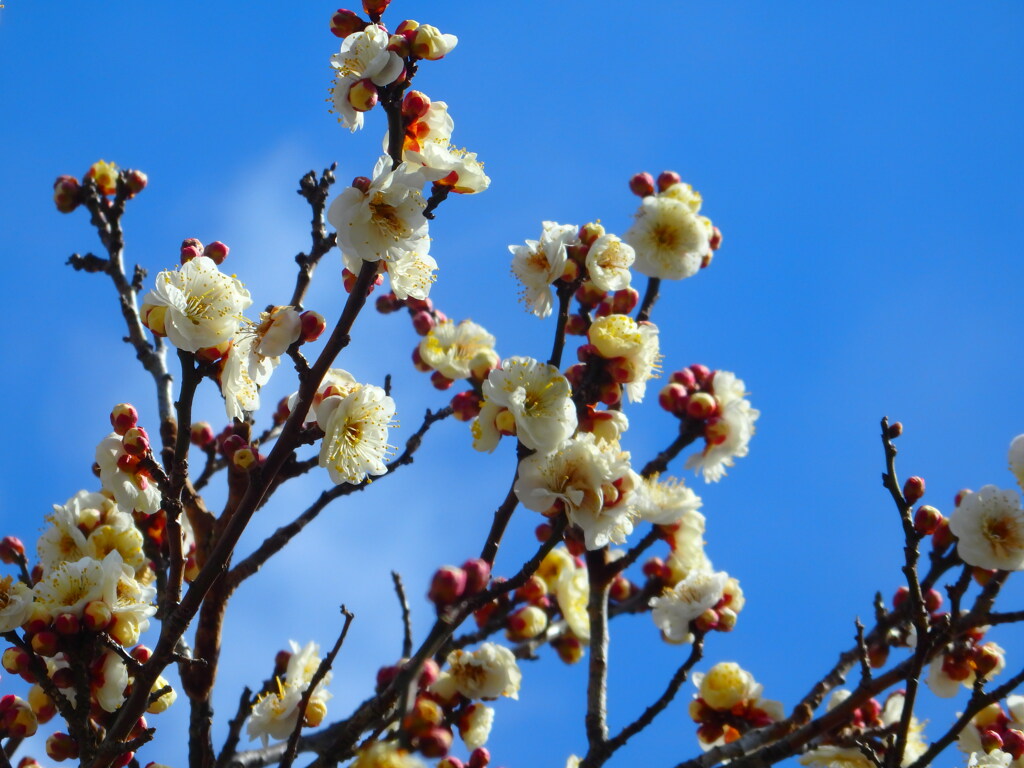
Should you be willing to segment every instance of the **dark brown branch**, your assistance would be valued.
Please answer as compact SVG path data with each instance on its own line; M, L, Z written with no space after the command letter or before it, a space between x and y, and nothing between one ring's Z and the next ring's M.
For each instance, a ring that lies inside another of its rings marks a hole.
M636 318L637 322L648 321L654 305L659 298L660 278L650 277L649 276L645 293L638 310Z
M240 738L241 730L252 709L253 703L253 691L246 686L241 694L235 716L229 721L228 734L217 759L215 768L225 768L229 759L236 751Z
M298 716L296 724L288 740L285 751L280 763L280 768L290 768L297 753L299 739L307 707L316 688L330 670L337 655L343 644L355 615L342 604L341 612L345 618L343 627L334 645L331 650L320 663L302 697L298 706Z
M412 638L411 615L410 607L400 574L396 571L392 571L391 574L395 590L399 603L401 611L403 628L403 639L401 656L405 658L410 656L412 652Z
M608 737L607 716L608 624L608 601L611 579L607 572L607 547L586 553L588 578L590 583L588 614L590 628L589 663L585 725L588 742L588 755L605 746Z
M309 254L301 253L295 257L299 270L290 305L301 311L304 298L310 284L319 260L336 245L336 233L327 234L324 214L330 190L336 179L334 172L338 166L335 162L328 168L324 170L318 180L315 172L311 170L300 179L298 194L305 198L312 208L311 233L312 244Z
M576 283L558 285L557 291L558 305L558 311L552 352L548 363L557 368L561 366L566 334L565 329L568 321L570 304L576 288Z

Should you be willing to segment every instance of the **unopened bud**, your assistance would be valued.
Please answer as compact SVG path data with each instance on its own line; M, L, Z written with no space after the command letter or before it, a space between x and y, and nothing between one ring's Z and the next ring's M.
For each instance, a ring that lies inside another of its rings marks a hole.
M45 748L48 756L53 760L60 762L65 760L77 758L79 751L77 743L67 734L62 732L57 732L50 735L47 740Z
M428 688L440 677L440 669L438 663L432 659L429 658L424 661L418 681L418 686L422 689Z
M514 415L508 409L502 409L494 419L495 427L501 434L510 436L516 434L516 427Z
M453 411L453 415L457 420L465 422L470 421L478 416L482 405L478 395L473 390L468 390L454 395L452 399L451 404Z
M723 238L721 231L717 226L712 226L712 233L709 239L709 246L713 251L718 250L721 246Z
M434 371L431 376L431 382L434 387L440 391L444 391L448 389L453 385L454 381L448 378L439 371Z
M415 740L415 745L424 756L430 758L444 757L450 749L453 741L453 734L448 728L441 726L434 726L423 731Z
M490 565L487 561L480 558L472 558L463 563L462 568L466 575L465 595L473 595L485 589L490 579L491 569Z
M687 368L673 372L669 378L670 382L678 384L684 387L689 391L696 389L697 385L696 377L693 371Z
M226 259L230 251L229 246L220 241L214 241L205 247L203 256L204 255L210 258L218 265L222 264Z
M909 589L905 586L901 586L896 591L893 598L893 604L894 608L900 608L906 601L909 597L910 593Z
M588 246L592 245L597 239L606 234L605 228L598 222L591 222L580 227L579 234L579 238L583 245Z
M937 611L941 608L943 601L943 597L941 593L934 589L930 589L924 596L925 609L933 613Z
M604 384L600 387L599 394L599 400L607 406L612 407L620 405L622 397L622 389L618 382L612 381Z
M434 575L427 597L440 608L454 603L459 600L466 590L467 578L466 572L460 568L452 566L442 566Z
M995 731L991 729L986 729L981 732L980 736L981 746L986 753L990 753L996 750L1002 750L1004 742L1001 736Z
M972 576L974 581L980 586L986 586L997 572L995 569L985 569L976 567L972 569Z
M412 324L416 333L421 336L425 336L433 329L435 322L432 313L425 311L418 311L412 317Z
M363 0L363 7L365 12L374 20L379 20L381 16L390 4L391 0Z
M138 411L132 405L125 403L115 405L110 414L110 419L113 429L118 435L123 436L131 428L137 425L139 417Z
M330 22L330 28L332 33L339 38L344 38L354 33L360 32L367 26L367 22L361 18L351 10L343 9L339 9L332 16Z
M75 635L80 631L81 623L78 617L72 613L63 613L58 615L54 621L54 627L57 632L62 635Z
M580 640L572 634L566 634L555 640L553 644L560 659L563 663L570 664L578 663L582 658L584 653L584 649Z
M728 632L734 629L738 619L736 612L729 608L720 608L718 611L718 621L715 628L717 631Z
M144 304L140 311L140 317L144 325L152 331L156 336L166 336L165 321L167 310L167 306L156 306Z
M696 385L703 386L711 374L710 369L706 366L699 364L694 364L687 367L694 377Z
M0 663L7 672L19 675L29 668L30 661L30 657L28 653L21 649L16 647L7 647L0 658Z
M977 673L986 677L995 670L1000 667L1004 660L1002 656L988 644L984 644L975 648L972 654L971 661Z
M416 57L428 60L439 60L454 48L455 42L454 36L442 34L437 28L427 24L417 27L411 46L411 53Z
M231 339L214 346L201 348L196 351L196 357L198 361L206 365L210 365L226 358L231 349L233 343Z
M629 181L629 187L632 192L638 196L643 197L655 194L654 177L649 173L644 172L635 174Z
M673 185L682 182L681 176L677 172L671 171L664 171L658 176L657 181L658 191L663 192Z
M889 647L886 645L872 645L868 647L868 660L871 667L876 669L884 666L888 659L889 653Z
M486 768L490 762L491 758L489 751L486 747L477 747L471 754L466 768Z
M1021 730L1009 728L1002 734L1003 743L1002 750L1010 754L1015 761L1024 756L1024 734Z
M148 183L148 177L144 172L137 170L128 170L126 173L126 183L131 197L138 194L144 190Z
M579 263L571 259L567 259L564 266L560 279L567 284L575 282L579 277L581 272Z
M74 177L66 175L59 176L54 184L54 203L59 212L66 213L70 213L79 205L81 188L77 179Z
M148 435L143 428L136 426L126 430L122 438L122 443L125 451L132 456L141 457L147 455L150 451L151 447Z
M300 337L303 343L309 343L317 340L326 328L326 322L323 316L314 311L308 310L300 314L300 320L301 326L300 333Z
M25 548L23 543L19 538L12 536L7 536L0 540L0 562L7 564L15 564L25 561Z
M379 98L378 89L371 79L365 78L352 84L349 89L347 98L349 103L356 112L365 112L370 110L377 105Z
M58 652L58 637L56 633L52 631L43 631L32 636L31 645L34 652L38 655L48 657L52 657Z
M113 616L109 606L105 602L98 600L88 602L84 609L82 618L86 628L92 631L104 631L110 626Z
M45 692L42 687L37 684L31 687L28 692L27 700L39 723L44 724L50 721L57 714L57 709L54 702Z
M954 541L954 536L950 530L948 518L943 518L938 524L932 536L932 546L934 550L941 552L948 548Z
M362 176L358 176L353 179L351 186L361 191L364 195L367 194L373 182L368 177Z
M421 118L425 116L429 110L431 103L430 97L420 91L414 90L410 90L405 96L402 102L402 115L408 120L413 121Z
M211 425L207 422L197 422L191 425L190 432L190 442L198 447L202 448L210 444L215 438L215 434Z
M925 490L925 483L924 479L918 476L912 476L905 481L903 489L903 494L908 504L913 504L923 497Z
M922 535L932 535L936 530L939 524L943 519L941 512L933 506L927 505L922 505L917 510L914 517L914 527L917 532Z
M639 294L634 288L626 288L612 293L611 309L613 314L630 314L639 302Z
M535 605L527 605L516 610L509 615L507 621L507 633L510 640L525 640L534 638L546 629L548 622L548 618L545 611Z
M689 418L697 420L704 420L712 417L717 413L718 407L718 401L714 396L706 392L701 391L695 393L689 397L686 409L686 413Z

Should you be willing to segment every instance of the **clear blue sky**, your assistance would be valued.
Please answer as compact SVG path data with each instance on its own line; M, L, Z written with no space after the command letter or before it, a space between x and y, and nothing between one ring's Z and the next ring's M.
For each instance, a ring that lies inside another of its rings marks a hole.
M882 467L876 424L883 414L904 421L900 472L926 476L929 501L948 513L958 488L1014 482L1006 468L1006 445L1024 429L1020 315L1024 84L1024 6L1011 2L900 3L692 2L628 2L485 3L395 1L386 18L426 21L461 38L451 57L423 67L416 86L450 105L457 143L480 153L494 184L485 195L446 202L430 232L441 269L432 297L453 318L471 317L497 334L499 353L547 356L551 328L518 306L506 245L538 236L542 219L579 223L599 217L612 232L624 232L637 202L625 186L632 172L673 168L700 191L726 242L710 270L666 288L656 314L668 371L696 362L737 372L763 413L749 454L717 486L700 484L713 563L740 578L749 600L735 633L710 639L707 661L738 660L764 683L767 696L792 704L851 641L854 616L868 617L875 589L889 596L899 583L899 524L878 480ZM308 210L293 190L303 172L339 161L339 179L368 174L379 151L383 115L371 114L365 131L352 137L327 113L328 60L339 44L326 28L333 6L304 3L197 4L68 3L8 0L0 14L0 199L8 351L0 386L9 436L0 445L0 528L33 540L50 505L96 484L88 471L111 405L129 399L155 425L154 391L125 346L111 285L63 266L68 254L99 248L84 214L58 215L50 202L52 179L63 172L80 175L99 157L148 172L151 186L128 207L128 258L154 272L172 266L183 236L232 245L231 267L250 286L257 306L288 300L295 253L308 247ZM397 567L416 597L414 625L424 632L430 614L422 595L432 568L475 554L512 473L509 445L490 458L472 454L465 424L439 425L414 467L324 514L295 549L241 590L229 611L218 713L227 719L243 684L259 684L288 638L330 644L338 627L337 604L345 601L358 615L335 676L332 717L365 698L377 665L397 655L399 622L387 573ZM498 765L557 764L583 747L583 669L548 661L526 665L520 703L500 702L491 747ZM416 339L403 318L366 315L340 364L367 382L393 372L402 433L413 431L424 408L445 403L406 362ZM685 651L661 644L648 616L612 626L611 723L626 723L654 697ZM684 703L678 703L613 764L672 766L697 749ZM631 414L627 446L641 462L670 441L672 426L652 398ZM329 482L317 474L259 515L246 551ZM336 317L342 302L337 254L326 258L309 306ZM526 551L537 516L521 510L497 569L510 573ZM179 700L150 759L184 766L181 747L167 732L184 726L187 704ZM942 733L956 703L928 708L931 735ZM293 387L282 365L267 402ZM209 390L202 406L213 421L224 417ZM1002 636L1018 669L1020 637Z

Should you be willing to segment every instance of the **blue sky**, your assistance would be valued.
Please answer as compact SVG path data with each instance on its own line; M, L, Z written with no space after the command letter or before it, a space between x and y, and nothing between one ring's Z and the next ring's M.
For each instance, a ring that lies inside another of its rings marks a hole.
M928 480L927 500L948 513L958 488L1011 484L1005 447L1024 427L1020 313L1024 82L1024 6L1014 3L648 2L641 19L630 2L499 3L396 2L385 20L418 19L460 36L449 58L423 66L416 87L449 104L457 143L480 153L494 184L484 195L446 202L430 232L441 271L431 297L453 319L470 317L496 334L501 355L547 356L552 328L518 306L506 245L538 236L542 219L578 223L600 218L611 232L624 232L638 201L625 186L634 171L675 169L704 195L705 211L725 234L713 267L665 289L657 311L667 372L697 361L738 373L762 414L750 452L719 485L693 481L704 499L712 561L740 578L749 600L734 634L712 638L706 660L736 659L756 675L770 697L795 702L851 640L854 616L868 617L874 591L890 595L900 583L899 523L878 481L882 465L876 425L884 413L905 423L898 468ZM293 190L302 173L338 161L340 181L372 171L385 123L372 113L363 132L352 136L327 113L328 59L339 43L326 29L332 5L300 4L76 4L7 0L0 14L0 193L10 350L0 383L10 437L0 443L0 523L32 541L49 506L95 484L88 469L112 404L129 399L154 423L153 388L124 344L111 285L63 266L68 254L99 248L82 212L62 217L50 204L52 179L103 158L148 172L151 186L128 207L128 258L154 272L172 266L182 237L232 245L231 265L261 304L284 302L291 292L294 254L308 247L308 210ZM231 713L241 685L259 683L286 640L332 642L342 601L358 613L335 676L332 716L364 698L376 667L397 655L399 625L387 572L397 567L417 599L435 567L475 554L513 471L509 445L489 457L472 454L466 425L446 423L436 429L415 465L323 515L300 544L240 591L229 611L219 712ZM499 765L560 764L582 745L583 668L546 661L527 665L520 703L501 702L491 747ZM393 373L402 433L415 429L423 409L445 403L406 362L416 339L402 317L360 317L355 342L338 362L366 382ZM659 692L683 651L661 644L647 616L612 627L611 723L625 723ZM684 706L678 703L613 764L674 765L697 748ZM672 426L652 398L634 410L626 447L642 462L670 441ZM240 545L245 552L329 482L318 475L285 490ZM342 303L337 254L326 258L308 305L335 317ZM497 568L510 573L530 547L536 515L520 510ZM161 763L185 764L171 731L183 727L187 706L182 700L163 721ZM957 706L930 699L926 711L938 735ZM269 403L292 388L284 365L270 386ZM1003 634L1012 667L1020 665L1021 637ZM211 421L224 418L209 386L201 403ZM413 619L419 632L428 626L429 606L418 598Z

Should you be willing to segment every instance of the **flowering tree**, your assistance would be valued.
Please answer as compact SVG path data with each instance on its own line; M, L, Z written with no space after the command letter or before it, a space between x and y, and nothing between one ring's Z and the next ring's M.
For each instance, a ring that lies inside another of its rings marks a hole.
M696 734L691 750L665 758L695 768L726 762L764 766L796 756L807 765L925 766L955 741L976 765L1024 760L1024 699L1011 695L1024 675L1004 673L1006 652L986 636L989 626L1019 622L1021 613L994 608L1010 572L1024 568L1024 517L1016 493L991 485L959 494L949 517L925 504L923 479L898 480L895 463L900 424L881 420L881 469L904 538L903 579L891 603L881 599L832 668L809 676L804 697L784 704L764 697L751 671L715 652L715 641L735 627L745 600L738 581L707 558L701 498L679 476L684 469L713 484L748 453L760 414L736 373L661 359L658 294L712 266L723 236L704 214L702 197L675 172L633 175L628 187L640 200L631 226L615 235L596 220L582 225L543 221L537 238L509 248L524 303L551 331L543 351L496 339L480 324L440 310L429 293L444 278L429 227L491 184L477 156L455 146L448 104L419 89L420 79L456 48L456 37L415 21L381 20L389 3L367 1L360 13L337 11L330 23L342 46L333 57L332 109L345 129L382 128L384 152L341 190L333 167L301 178L299 192L312 209L312 240L285 295L254 298L230 266L229 246L186 238L175 267L150 276L125 261L124 220L131 202L148 184L144 173L97 161L81 179L61 175L53 188L57 210L87 212L104 251L70 256L73 269L112 279L128 341L155 386L154 405L110 404L111 434L97 437L96 484L55 505L33 552L8 536L0 553L12 571L0 584L5 680L20 691L1 699L7 760L47 722L46 759L98 767L160 761L161 717L171 707L188 707L188 762L195 767L327 764L487 766L495 699L514 698L530 683L528 660L547 655L585 667L584 738L567 764L593 766L628 758L630 741L657 722L689 681L697 686L688 710ZM427 631L415 633L404 582L393 574L403 630L396 653L354 707L337 712L331 701L331 673L355 616L342 604L335 642L293 641L236 696L237 709L216 718L213 703L228 607L237 590L286 549L301 548L304 529L338 498L379 489L427 448L434 426L447 419L464 422L466 449L509 457L502 489L478 547L458 565L440 564L425 590L435 611ZM369 302L379 312L408 318L414 365L447 395L419 420L405 415L388 379L376 385L345 365L345 351ZM682 646L676 667L658 671L662 692L618 726L609 723L609 631L632 614L647 614L649 641ZM328 488L275 531L246 549L242 542L256 515L293 482L318 473ZM340 249L346 298L334 321L305 306L314 277L335 270L334 247ZM927 738L915 712L925 695L954 696L964 686L971 692L964 710ZM628 451L630 417L657 399L666 426L661 447ZM536 540L524 562L498 561L514 516L534 518ZM261 410L261 390L282 376L292 376L294 393ZM204 389L218 392L224 411L200 412L196 397ZM1010 467L1024 483L1024 439L1011 446ZM648 383L663 370L657 398Z

